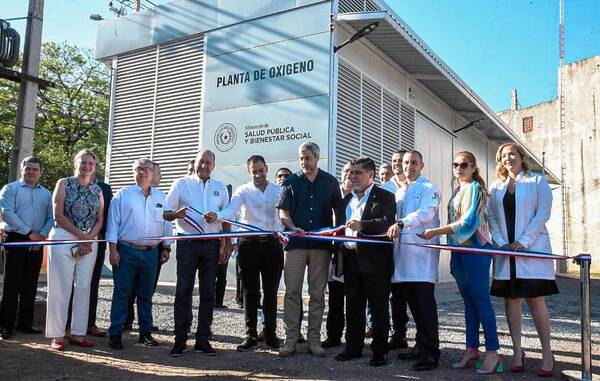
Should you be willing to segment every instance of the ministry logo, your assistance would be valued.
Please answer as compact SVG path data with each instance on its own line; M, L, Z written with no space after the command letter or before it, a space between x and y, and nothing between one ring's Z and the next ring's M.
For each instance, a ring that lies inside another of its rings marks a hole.
M232 149L235 144L237 140L237 132L235 126L229 123L224 123L219 126L215 133L214 142L217 149L222 152L226 152Z

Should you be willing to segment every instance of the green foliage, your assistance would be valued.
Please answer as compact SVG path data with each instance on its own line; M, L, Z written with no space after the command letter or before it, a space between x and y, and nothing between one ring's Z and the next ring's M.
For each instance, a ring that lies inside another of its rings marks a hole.
M97 156L102 164L105 158L108 124L110 81L110 72L104 64L95 60L92 51L63 43L48 42L43 44L39 76L54 83L54 87L39 91L35 132L34 153L43 160L45 169L42 182L51 189L59 178L72 175L73 171L72 160L78 150L89 147ZM8 179L8 167L14 127L5 123L14 123L18 96L18 84L0 79L0 183L4 184ZM99 170L99 177L103 178L103 170Z

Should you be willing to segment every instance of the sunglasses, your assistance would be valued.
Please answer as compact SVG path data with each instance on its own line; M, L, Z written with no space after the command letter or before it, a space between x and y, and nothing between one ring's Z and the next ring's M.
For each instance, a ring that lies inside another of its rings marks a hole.
M455 169L459 168L465 170L463 169L467 169L473 163L468 162L464 162L460 163L453 162L452 164L452 168Z

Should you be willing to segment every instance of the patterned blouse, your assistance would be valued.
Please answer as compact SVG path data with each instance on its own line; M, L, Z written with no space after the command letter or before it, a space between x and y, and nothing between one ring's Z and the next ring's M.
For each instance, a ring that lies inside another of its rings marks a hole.
M451 244L459 244L469 246L482 246L491 243L487 217L487 198L478 181L474 180L469 184L460 187L456 189L448 205L448 219L454 234L448 235L448 239Z
M97 219L97 215L99 208L99 197L101 190L98 185L91 183L87 186L81 186L74 176L66 178L66 194L64 212L65 217L69 219L71 223L81 230L85 232L92 229Z

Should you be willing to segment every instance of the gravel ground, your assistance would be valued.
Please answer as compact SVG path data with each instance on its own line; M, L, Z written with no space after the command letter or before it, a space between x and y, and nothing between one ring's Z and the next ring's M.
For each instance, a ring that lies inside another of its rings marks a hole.
M439 369L429 372L413 372L409 362L396 361L394 352L390 353L390 364L380 368L368 367L370 351L365 347L364 358L345 363L336 362L333 358L343 347L329 349L327 358L315 358L307 354L305 345L299 345L299 354L289 358L279 358L276 353L263 348L251 353L240 353L234 349L244 336L243 312L234 302L232 292L228 291L225 302L230 309L215 311L213 344L219 354L215 357L205 357L192 351L179 358L170 358L169 353L172 343L174 288L160 287L154 298L154 322L162 329L154 336L161 342L159 347L149 348L136 345L137 334L124 334L125 351L115 351L109 348L106 339L97 339L95 348L85 349L71 346L61 353L49 350L48 341L40 336L18 334L14 340L0 342L0 380L30 379L35 380L90 380L177 379L202 376L219 379L239 378L260 379L388 379L393 378L423 380L470 380L481 379L471 370L452 370L449 365L460 359L464 343L463 305L454 290L441 290L438 300L442 355ZM552 346L555 352L557 369L579 369L580 337L579 314L579 283L577 279L559 278L561 294L547 299L552 319ZM526 372L521 374L504 373L487 377L492 380L528 380L537 378L535 373L540 364L541 352L531 317L525 307L523 334L523 345L527 353ZM592 303L592 331L594 372L600 375L600 303ZM495 299L502 353L510 357L510 342L502 300ZM108 327L112 286L104 283L101 287L98 317L100 326ZM596 299L600 297L600 279L592 283L592 294ZM277 334L283 338L281 299ZM414 337L414 326L411 322L408 337ZM555 379L559 379L559 372L555 372ZM303 333L307 328L304 320ZM42 287L40 295L46 291ZM195 296L195 306L199 302Z

